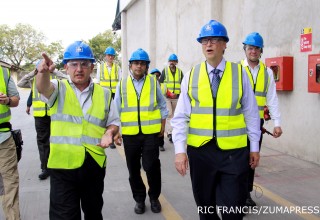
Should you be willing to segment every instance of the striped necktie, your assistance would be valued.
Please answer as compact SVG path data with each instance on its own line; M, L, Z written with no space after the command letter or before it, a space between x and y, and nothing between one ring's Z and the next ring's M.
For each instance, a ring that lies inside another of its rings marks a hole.
M216 68L217 69L215 69L211 71L213 74L211 85L214 98L215 97L216 97L217 92L220 81L220 75L219 77L220 70Z

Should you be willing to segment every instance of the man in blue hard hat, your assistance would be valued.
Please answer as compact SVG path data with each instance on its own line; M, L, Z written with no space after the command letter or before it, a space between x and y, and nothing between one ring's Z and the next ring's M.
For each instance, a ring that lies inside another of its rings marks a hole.
M50 153L47 166L50 172L50 204L49 217L51 220L60 219L65 219L76 220L81 219L81 208L85 219L93 219L102 220L103 195L104 187L104 180L106 169L106 157L105 150L113 141L113 136L117 136L120 123L119 116L113 101L110 90L104 88L99 85L94 83L90 76L93 70L95 61L92 50L88 45L81 41L76 41L68 46L64 53L63 62L67 73L71 78L68 80L58 80L54 79L50 81L50 76L55 67L51 59L45 53L41 54L44 58L37 68L38 72L36 76L36 87L41 95L41 99L49 105L51 113L51 122Z
M112 98L114 99L115 92L116 90L116 86L120 80L122 76L122 72L120 66L115 63L114 61L116 54L116 50L112 47L110 46L105 49L104 55L105 53L105 62L104 62L97 66L97 68L96 83L100 84L103 87L110 89L112 93ZM110 146L111 149L115 149L117 147L116 146L113 142Z
M143 214L145 211L146 187L143 182L141 175L141 164L146 173L149 187L148 193L152 212L157 213L161 212L161 205L159 199L161 191L161 173L159 155L159 142L158 137L163 135L168 112L166 108L166 103L156 79L148 74L148 70L150 62L147 52L140 48L132 53L129 62L129 75L123 78L117 86L115 97L115 101L120 115L121 123L121 129L127 165L129 173L129 181L134 199L136 203L133 211L137 214Z
M107 47L104 53L105 55L105 62L104 62L97 66L97 80L96 82L102 86L108 88L112 91L112 98L114 98L114 95L116 90L116 86L120 80L122 76L122 72L120 66L115 63L114 61L116 54L116 50L112 47Z
M227 61L223 56L229 40L226 28L219 21L211 20L202 27L197 41L201 44L203 53L206 60L195 66L191 70L184 78L181 85L181 92L174 116L171 121L173 129L173 138L175 149L175 165L177 170L182 176L186 175L189 164L194 197L197 205L200 219L219 219L218 215L219 211L223 219L231 219L235 220L243 218L242 208L245 204L248 169L248 163L253 168L257 167L260 158L258 144L260 135L258 107L247 74L242 69L241 65ZM247 145L247 135L251 141L250 154ZM205 211L210 207L210 212Z
M276 86L274 78L273 71L264 64L260 59L263 52L264 43L261 35L256 32L252 32L246 36L243 42L243 48L245 52L246 59L240 61L243 67L244 67L247 73L254 92L259 110L260 122L261 131L264 123L264 106L267 106L271 114L271 118L274 122L273 138L277 138L280 137L282 133L280 117L279 105L276 90ZM256 206L256 203L252 199L250 193L253 190L254 174L255 169L249 169L248 182L248 192L246 202L246 206ZM260 150L262 141L263 133L261 133L259 144L259 150ZM248 140L248 144L250 148L250 143Z
M163 69L159 82L162 83L160 84L165 83L167 87L166 99L167 107L169 111L169 115L167 119L167 136L170 142L172 143L172 129L170 121L174 115L175 110L180 93L180 90L181 82L183 78L183 73L181 69L177 67L178 62L178 58L176 54L171 54L168 58L168 63L169 65Z

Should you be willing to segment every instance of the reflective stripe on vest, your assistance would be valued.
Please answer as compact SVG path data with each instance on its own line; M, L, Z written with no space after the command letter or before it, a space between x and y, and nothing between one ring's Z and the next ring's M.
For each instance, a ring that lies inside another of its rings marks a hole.
M130 76L127 77L121 80L120 89L121 96L122 100L121 107L121 114L120 114L122 129L122 134L129 135L138 135L140 128L143 134L152 134L160 132L161 128L161 116L156 97L156 78L146 74L144 84L138 99L134 85Z
M118 77L118 73L119 67L115 64L114 63L112 64L111 73L109 73L108 69L105 63L102 63L100 67L100 85L104 87L108 88L113 92L111 93L115 93L116 89L116 87L119 81Z
M6 68L2 68L0 65L0 92L3 94L7 94L8 83L10 78L10 73L8 69ZM11 116L11 111L9 106L5 105L0 105L0 123L10 122ZM0 131L8 131L11 129L7 128L0 128Z
M263 62L259 61L260 67L257 76L255 85L254 82L253 77L248 66L246 67L245 68L246 71L249 77L250 82L255 94L256 99L259 111L259 115L262 120L264 117L264 107L266 104L266 97L270 80L270 78L267 71L267 67L265 66ZM243 64L244 61L242 59L241 63Z
M89 88L92 95L92 104L85 115L83 115L82 109L78 100L72 88L66 80L59 80L59 93L56 101L51 110L51 122L50 153L48 163L48 168L69 169L73 169L81 167L85 158L85 152L88 151L101 168L106 166L106 156L103 148L96 146L96 144L101 142L101 138L106 130L107 118L110 109L111 93L108 89L103 88L97 84L93 84L93 88Z
M226 66L217 92L217 99L213 98L209 76L206 67L206 62L202 62L193 68L190 74L188 89L188 94L191 100L191 111L187 144L194 147L198 147L202 146L211 140L215 135L216 137L218 147L224 150L235 149L245 147L247 143L246 125L242 114L240 101L242 97L242 72L241 65L236 63L226 62Z
M172 92L176 94L180 94L180 90L182 78L182 74L180 69L176 67L175 77L168 66L166 69L165 67L165 72L167 88L168 88L170 92Z
M33 115L35 117L42 117L47 115L50 116L50 109L46 103L42 101L41 101L40 97L40 93L38 91L36 87L36 78L35 76L33 81L32 88L32 97ZM51 74L50 76L50 80L51 79L57 78Z
M167 91L167 84L166 83L162 83L160 84L161 88L161 91L164 96L166 95Z

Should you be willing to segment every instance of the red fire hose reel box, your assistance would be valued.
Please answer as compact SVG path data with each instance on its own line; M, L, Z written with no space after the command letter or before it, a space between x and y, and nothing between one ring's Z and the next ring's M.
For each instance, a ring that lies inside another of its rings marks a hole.
M281 57L267 58L265 60L266 66L270 68L273 72L277 90L286 91L292 91L293 89L293 57L289 56L285 56Z
M320 54L312 54L308 55L308 92L311 93L320 93Z

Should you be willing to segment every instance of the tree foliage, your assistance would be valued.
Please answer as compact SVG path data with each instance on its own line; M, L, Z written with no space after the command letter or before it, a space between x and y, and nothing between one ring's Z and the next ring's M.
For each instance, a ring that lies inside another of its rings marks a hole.
M100 63L103 62L105 56L104 52L106 48L110 46L114 48L116 50L116 54L119 55L121 50L121 38L117 33L112 31L113 30L106 30L105 32L101 33L100 33L91 39L89 41L89 45L92 49L96 60L96 62ZM119 64L119 56L116 56L116 60Z
M61 42L54 42L47 45L44 43L46 39L43 33L35 30L31 25L27 24L23 24L19 23L12 29L7 25L0 25L0 58L16 66L24 69L29 70L34 67L36 61L41 58L41 52L46 51L50 57L59 57L63 51L63 47L61 46Z

